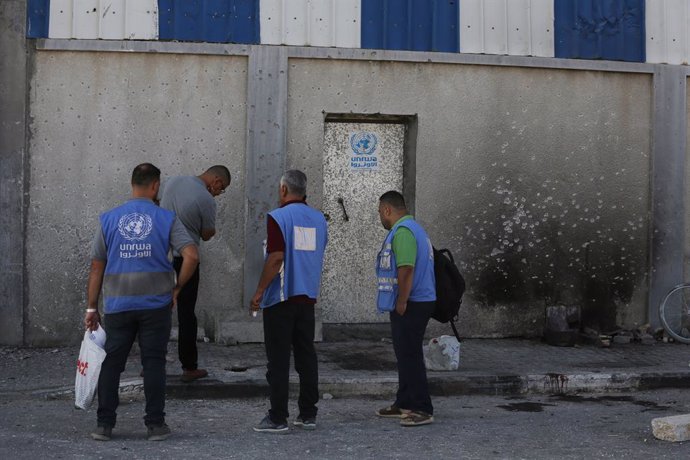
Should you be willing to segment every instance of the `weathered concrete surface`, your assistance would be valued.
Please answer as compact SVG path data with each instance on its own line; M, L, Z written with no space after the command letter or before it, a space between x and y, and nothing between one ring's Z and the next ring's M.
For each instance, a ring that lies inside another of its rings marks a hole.
M461 333L466 336L528 336L542 334L545 305L562 302L582 306L584 324L596 328L630 327L647 321L649 236L652 75L646 74L471 65L467 62L442 64L402 62L289 59L287 125L283 116L285 73L274 78L281 83L267 92L269 76L254 75L255 91L248 87L247 57L38 51L31 93L32 132L26 264L27 344L47 344L78 340L91 231L97 214L127 196L129 172L138 161L156 161L166 174L195 174L210 163L227 163L234 177L229 193L220 198L220 235L202 247L202 292L199 300L200 324L215 338L247 320L244 298L261 261L255 250L264 236L264 214L278 163L304 170L310 179L309 204L323 207L324 112L416 116L416 215L428 229L436 245L450 248L459 260L469 288L461 314ZM333 317L327 321L372 321L370 313L355 318ZM261 109L247 101L247 94L265 95ZM259 326L238 332L260 340ZM432 334L448 333L448 326L431 323ZM286 135L287 153L276 147ZM10 222L22 221L20 208ZM241 266L251 253L253 266ZM299 55L300 49L290 48L285 53ZM255 192L244 191L251 180Z
M266 237L266 214L278 205L279 181L285 170L286 161L284 147L287 130L286 115L287 79L287 54L285 48L255 46L250 48L249 65L249 77L247 91L247 138L245 160L246 187L245 194L246 215L243 223L245 231L243 303L247 308L258 284L264 261L263 244ZM237 318L225 323L225 327L218 328L226 335L219 335L220 340L233 341L237 335L234 330L248 341L263 341L263 334L256 333L256 328L243 329L242 320ZM239 321L233 326L232 321Z
M0 322L0 343L18 345L23 343L24 327L23 313L24 309L24 213L26 110L27 69L25 32L26 2L21 0L0 1L0 255Z
M685 209L684 198L687 179L685 166L687 151L687 123L686 90L687 84L686 69L682 66L668 66L662 65L657 67L654 77L654 106L652 146L651 213L650 279L649 302L649 323L654 327L659 327L658 306L668 291L683 280L684 264L684 241L685 231L684 212L678 212Z
M418 114L416 216L427 228L435 244L453 250L469 285L461 313L461 334L474 336L541 335L545 305L554 303L581 304L584 324L608 330L617 324L628 327L647 321L649 172L651 105L651 76L599 72L375 62L317 61L294 59L290 61L288 163L305 170L310 177L320 177L324 113L352 113ZM312 186L311 203L321 203L323 191Z
M31 130L31 178L27 228L28 315L26 342L35 346L80 341L90 245L98 214L128 198L131 169L138 163L149 161L161 168L163 175L198 174L212 164L227 164L233 177L231 188L218 199L217 234L210 242L201 244L201 284L197 309L200 325L213 338L216 321L240 312L242 294L242 266L244 250L244 157L246 129L246 57L139 54L110 54L67 52L37 52L30 96Z
M690 414L682 414L673 416L656 418L651 421L654 436L658 439L666 441L681 442L690 440Z
M684 193L684 211L685 232L684 255L684 260L683 264L684 270L684 282L690 282L690 270L687 268L690 267L690 225L687 224L690 223L690 187L687 187L690 183L687 179L690 175L690 77L686 81L686 104L685 108L687 113L686 116L686 150L685 173L684 177L686 178Z

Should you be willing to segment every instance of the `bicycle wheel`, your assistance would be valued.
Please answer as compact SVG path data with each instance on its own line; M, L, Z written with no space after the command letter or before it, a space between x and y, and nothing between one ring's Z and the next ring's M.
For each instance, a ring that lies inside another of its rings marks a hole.
M683 284L675 287L665 296L659 307L659 316L663 327L670 337L682 343L690 344L690 284Z

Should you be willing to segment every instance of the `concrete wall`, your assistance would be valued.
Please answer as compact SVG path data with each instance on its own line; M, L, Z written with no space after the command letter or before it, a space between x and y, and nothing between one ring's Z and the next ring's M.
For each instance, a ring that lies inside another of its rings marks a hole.
M310 177L320 178L324 113L377 113L418 116L416 206L418 219L425 224L435 244L452 250L459 257L469 288L460 320L464 335L540 335L545 305L559 302L582 305L586 324L603 329L640 324L646 322L651 96L652 76L599 72L384 62L320 61L294 59L289 62L288 135L288 164L304 169ZM317 183L310 195L318 203L321 194Z
M149 161L161 168L164 177L182 174L196 175L212 164L225 164L234 178L228 192L218 198L217 235L208 243L202 243L200 295L198 305L199 324L213 337L216 322L237 313L242 302L242 276L244 240L244 160L246 130L247 57L40 51L36 54L30 94L31 135L30 194L26 231L28 289L26 342L33 346L80 341L80 325L86 300L86 284L90 246L99 213L126 200L129 196L131 171L136 164Z
M26 2L21 0L7 0L0 3L0 255L0 338L0 344L22 344L24 337L24 219L25 159L27 76L26 43L25 34Z
M153 161L166 175L196 174L210 164L226 163L235 178L229 192L219 198L219 235L202 248L202 284L198 306L200 322L215 339L261 340L260 322L247 318L245 305L256 278L266 209L275 205L275 181L283 164L303 169L310 178L309 203L322 206L323 127L327 114L384 114L389 119L414 120L415 159L414 208L437 246L448 247L457 255L469 285L460 321L464 336L540 335L545 306L553 303L582 304L585 324L605 330L617 325L628 327L656 319L656 299L675 281L682 254L673 239L678 235L690 246L689 191L681 176L663 171L690 171L678 150L686 151L688 95L676 87L681 75L687 85L685 69L674 66L426 53L198 44L51 40L30 43L30 51L28 161L24 163L23 132L2 127L17 148L8 156L3 145L2 207L11 216L2 220L2 248L17 257L1 268L15 281L5 289L17 302L4 307L3 313L13 312L17 325L3 321L2 327L25 327L15 344L46 345L79 341L90 244L98 213L127 199L130 169L141 161ZM22 80L0 87L2 100L16 103L2 107L2 120L23 120ZM682 120L683 134L667 129L671 120ZM687 209L683 219L673 219L669 209ZM3 66L14 51L1 46ZM20 78L27 70L13 68L13 77ZM447 332L447 326L433 326L432 331ZM20 200L27 195L26 214Z
M686 112L687 116L686 131L686 161L684 178L685 176L685 199L684 214L686 223L690 223L690 187L688 187L690 180L690 152L690 78L686 78ZM685 224L685 231L684 240L685 242L684 249L683 267L684 271L683 273L685 282L690 282L690 225Z

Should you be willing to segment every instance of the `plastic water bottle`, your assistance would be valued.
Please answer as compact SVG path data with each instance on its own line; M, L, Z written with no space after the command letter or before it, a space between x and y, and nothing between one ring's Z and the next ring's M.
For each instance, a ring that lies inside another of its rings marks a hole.
M101 348L103 349L105 344L106 339L106 335L105 330L101 327L100 323L96 331L91 331L89 335L89 338L97 345Z

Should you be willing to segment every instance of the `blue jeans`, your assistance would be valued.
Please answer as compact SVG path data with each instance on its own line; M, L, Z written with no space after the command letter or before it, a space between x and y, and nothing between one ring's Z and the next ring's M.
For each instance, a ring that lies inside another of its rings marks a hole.
M393 345L397 361L399 384L395 404L399 408L433 414L433 408L429 394L426 370L423 353L423 344L424 336L427 325L435 306L435 302L414 302L408 301L406 312L401 316L395 310L390 313L391 328Z
M166 355L171 326L171 307L165 307L151 310L135 310L105 315L103 326L106 332L105 350L107 354L101 368L98 385L98 401L97 422L99 426L115 427L116 421L116 410L119 404L119 391L120 375L124 371L128 355L137 335L139 344L144 375L144 389L146 400L146 414L144 418L146 426L163 424L165 420Z

